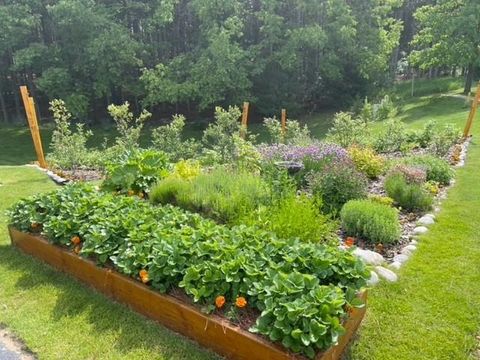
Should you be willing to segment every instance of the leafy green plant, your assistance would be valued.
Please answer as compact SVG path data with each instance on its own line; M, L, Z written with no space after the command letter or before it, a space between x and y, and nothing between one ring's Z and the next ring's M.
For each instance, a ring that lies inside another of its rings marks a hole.
M362 118L355 118L349 113L343 112L335 113L332 126L327 135L327 139L342 146L342 147L347 148L353 145L363 145L367 143L370 133L368 124Z
M112 104L108 106L107 110L114 120L119 135L116 139L116 145L118 149L118 154L121 154L126 151L133 151L138 149L141 132L145 122L151 117L151 113L144 109L136 119L133 114L129 109L130 103L126 102L121 105L116 105Z
M430 209L433 203L433 196L428 192L425 189L422 185L413 183L408 183L404 176L398 173L393 173L386 178L384 186L389 197L393 198L398 205L404 209L411 211L424 211Z
M301 126L297 120L293 120L287 119L285 123L285 132L283 133L281 124L279 120L275 117L271 118L264 118L263 124L267 131L269 135L271 142L279 144L280 143L295 145L306 145L311 143L312 141L310 134L310 130L308 129L307 125Z
M385 166L385 162L383 158L375 153L372 149L368 148L360 148L356 146L351 146L348 150L349 155L358 171L364 174L371 179L374 179L381 175L383 171Z
M178 185L173 185L173 181L169 180L164 185L162 181L152 188L152 202L156 203L167 197L164 193L170 193L174 190L174 200L172 203L189 210L200 212L205 215L222 222L233 224L237 224L239 219L252 212L262 204L268 203L270 196L266 185L260 177L249 173L232 171L218 167L209 173L205 173L198 176L187 182L178 181ZM170 192L166 190L170 188Z
M11 224L26 231L30 230L32 219L41 222L42 232L52 242L69 248L80 255L96 260L99 265L107 265L150 286L157 291L166 292L180 289L206 312L212 312L216 306L224 307L227 313L233 309L240 312L245 306L261 313L251 331L262 333L293 351L312 357L316 351L325 349L335 343L344 330L342 324L349 308L364 306L355 293L364 287L371 273L360 260L349 251L343 251L334 246L301 242L297 239L279 239L275 234L252 227L238 226L231 228L216 224L199 216L171 206L153 206L135 197L116 196L112 194L95 191L91 185L72 185L51 193L39 195L22 201L13 207L9 214ZM220 296L225 300L219 304L214 300ZM238 297L243 297L243 303L238 302Z
M135 150L130 153L126 153L115 162L107 166L106 178L102 184L102 188L108 191L117 191L123 193L131 193L131 192L144 194L149 192L150 187L155 183L168 174L167 165L167 156L162 152L151 150Z
M50 102L50 110L52 111L55 124L55 128L53 132L50 147L52 151L47 156L47 161L54 167L65 169L74 169L90 167L97 165L95 161L91 161L93 158L90 153L99 152L94 150L89 151L86 146L86 143L93 134L92 132L84 129L84 124L78 123L74 132L71 129L71 123L72 115L68 110L63 100L55 99Z
M181 159L188 159L196 157L200 150L201 143L192 138L183 141L182 135L185 125L185 117L182 115L174 115L170 124L157 127L152 132L152 141L153 147L168 154L170 161L178 161Z
M385 244L393 243L400 238L401 230L398 218L398 211L390 206L368 200L351 200L344 205L341 211L340 215L342 227L347 236L351 236L358 237L374 244L380 243Z
M275 202L271 205L262 207L256 212L241 221L275 233L280 237L285 238L298 237L300 240L310 242L324 242L333 239L337 225L335 221L320 212L318 203L315 199L304 194L297 196L292 192L290 195Z
M313 173L307 176L308 187L315 196L322 199L322 207L326 212L337 213L347 201L354 199L358 199L366 197L367 193L367 187L368 183L366 177L355 169L353 164L346 162L341 162L337 163L332 163L325 167L323 172Z
M423 167L426 172L426 177L427 181L434 181L440 184L444 185L448 185L454 176L454 171L449 165L447 161L431 155L420 155L418 156L413 156L405 158L402 162L408 165L417 166Z
M378 135L373 143L374 148L377 152L382 153L389 153L406 150L409 142L409 135L407 132L405 124L400 120L396 118L392 118L386 122L386 126L383 132Z
M369 200L376 203L382 204L388 206L393 206L394 202L395 201L391 198L387 196L383 196L374 194L370 194L368 197Z

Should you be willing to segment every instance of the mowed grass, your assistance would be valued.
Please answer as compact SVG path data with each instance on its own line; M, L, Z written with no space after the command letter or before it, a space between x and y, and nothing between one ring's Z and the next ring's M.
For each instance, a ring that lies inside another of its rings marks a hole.
M72 278L61 273L29 256L23 254L11 246L6 227L7 221L4 210L20 198L40 192L54 189L54 185L42 172L30 167L15 167L1 166L0 171L0 221L1 225L0 240L0 323L24 341L27 347L42 359L166 359L205 360L218 357L186 339L143 317L81 284Z

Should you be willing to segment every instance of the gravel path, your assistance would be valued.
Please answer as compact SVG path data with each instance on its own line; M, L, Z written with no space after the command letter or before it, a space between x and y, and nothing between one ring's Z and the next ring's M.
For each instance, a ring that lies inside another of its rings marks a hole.
M14 337L9 334L5 329L0 329L0 360L35 360L35 357L30 353L25 350L25 346L19 341Z

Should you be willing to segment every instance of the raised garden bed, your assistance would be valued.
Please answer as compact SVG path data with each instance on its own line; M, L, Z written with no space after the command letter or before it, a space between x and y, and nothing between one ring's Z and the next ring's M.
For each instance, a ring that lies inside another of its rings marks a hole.
M113 270L99 267L92 261L81 257L62 248L51 244L39 236L19 231L9 226L9 231L12 244L21 250L76 278L108 296L128 306L142 314L159 322L167 327L188 337L230 359L266 360L297 359L302 358L267 340L246 331L215 315L205 315L193 306L188 305L169 295L163 295L136 281ZM345 348L363 319L366 308L352 309L348 320L344 323L345 333L340 339L338 344L321 353L317 354L315 360L330 360L339 359ZM366 302L366 293L362 293L362 298Z

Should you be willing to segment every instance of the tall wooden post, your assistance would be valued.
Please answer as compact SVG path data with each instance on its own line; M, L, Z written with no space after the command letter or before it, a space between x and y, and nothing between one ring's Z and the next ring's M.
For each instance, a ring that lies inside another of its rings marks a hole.
M44 156L41 139L38 126L38 121L33 98L28 96L28 90L26 86L20 86L20 90L29 126L37 157L40 167L47 168L47 165Z
M282 137L285 138L286 130L286 122L287 116L286 109L282 109L281 112L281 127Z
M248 116L249 106L249 102L244 102L243 105L242 117L241 122L241 137L244 138L245 138L247 130L248 124Z
M463 136L466 138L469 136L473 121L475 117L480 99L480 81L477 85L477 88L475 96L473 100L472 99L471 109L464 130Z

